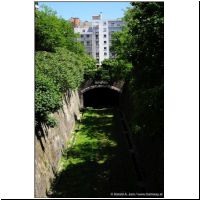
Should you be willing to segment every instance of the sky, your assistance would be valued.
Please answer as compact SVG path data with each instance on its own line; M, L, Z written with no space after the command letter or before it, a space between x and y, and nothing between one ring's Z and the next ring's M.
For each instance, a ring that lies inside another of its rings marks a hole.
M68 19L72 17L77 17L81 19L83 21L88 20L86 21L91 21L93 15L98 15L101 11L102 13L103 19L108 20L115 19L123 17L125 11L127 7L131 7L129 2L41 2L43 1L39 2L39 6L43 4L46 5L56 11L58 16L60 16L65 19Z

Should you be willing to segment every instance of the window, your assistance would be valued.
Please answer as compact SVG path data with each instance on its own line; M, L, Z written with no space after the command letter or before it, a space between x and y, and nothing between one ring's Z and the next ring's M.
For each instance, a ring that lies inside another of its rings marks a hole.
M104 52L105 57L107 54L107 52Z
M103 25L106 25L108 23L104 22Z
M104 38L106 38L106 34L104 34Z
M81 37L82 38L85 36L82 34Z
M87 46L89 46L90 45L90 41L87 41Z
M85 32L85 29L83 29L82 32Z
M103 32L106 32L108 30L105 28L103 28Z
M96 57L99 57L99 53L96 53Z
M107 44L107 41L104 41L104 44Z
M99 42L96 42L96 46L100 45L99 44Z
M98 35L96 35L96 38L98 38Z
M104 50L107 50L107 47L104 47Z
M90 36L89 34L86 35L88 39Z

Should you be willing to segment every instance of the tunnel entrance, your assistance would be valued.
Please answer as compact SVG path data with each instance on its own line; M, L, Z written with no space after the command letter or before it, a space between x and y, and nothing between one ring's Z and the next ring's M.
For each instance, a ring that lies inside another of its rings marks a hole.
M119 106L119 102L120 92L117 91L109 88L94 88L92 89L87 91L83 93L83 97L84 107L102 108L103 107L115 107Z

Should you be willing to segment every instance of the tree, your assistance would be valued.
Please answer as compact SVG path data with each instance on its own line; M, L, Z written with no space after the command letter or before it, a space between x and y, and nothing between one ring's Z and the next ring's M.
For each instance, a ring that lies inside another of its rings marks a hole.
M102 79L104 79L110 82L111 84L118 81L125 80L131 68L131 67L130 63L128 63L124 60L122 59L117 58L113 59L105 59L102 63L102 68L100 69L102 74Z
M164 4L161 2L147 2L149 3L141 2L132 3L133 8L127 11L125 18L127 25L128 29L131 53L131 61L134 66L133 72L135 79L135 85L141 87L150 88L163 82L163 78L164 72L163 74L164 67L163 60L164 52L163 54L164 46Z
M84 50L84 49L83 45L79 42L77 41L78 35L74 33L73 28L71 23L63 19L56 16L56 12L45 6L42 6L43 11L36 10L35 13L35 47L36 51L45 51L54 52L56 47L63 47L73 52L83 54Z
M97 69L96 64L96 60L90 56L86 54L84 54L81 58L84 69L84 80L93 79L95 75Z
M110 49L110 50L118 59L122 59L130 62L131 58L131 53L132 47L130 45L130 36L128 32L128 28L127 26L123 26L122 29L122 31L116 32L115 31L112 35L112 45Z
M124 105L130 105L125 107L133 132L135 133L139 131L148 134L163 134L163 112L164 104L163 100L164 90L163 82L164 76L164 57L163 53L164 33L164 6L163 2L133 2L131 7L126 11L124 19L126 26L121 32L117 33L113 36L114 40L112 49L116 55L123 59L131 62L133 66L125 83L123 96L124 98Z
M146 184L145 186L146 192L154 192L158 193L163 192L163 167L164 133L164 57L163 53L164 33L164 2L136 2L131 4L132 6L127 11L124 18L127 27L118 36L118 41L116 41L116 54L122 58L131 62L133 66L129 75L125 82L123 89L121 105L126 116L131 131L132 131L137 151L140 156L140 164L146 177Z

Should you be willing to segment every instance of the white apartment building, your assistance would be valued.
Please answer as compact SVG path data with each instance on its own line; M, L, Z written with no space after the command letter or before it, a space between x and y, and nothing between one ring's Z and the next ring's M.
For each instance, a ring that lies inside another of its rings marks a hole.
M97 63L97 65L101 65L101 64L103 60L108 58L112 58L113 56L110 52L110 47L112 43L112 33L121 30L123 25L123 21L119 20L104 20L103 21L102 16L101 14L96 16L92 16L92 20L91 22L85 21L86 22L82 22L77 18L71 18L70 20L74 25L74 30L75 32L80 34L80 40L84 45L86 47L87 53L91 56L96 59Z
M108 22L109 38L109 47L111 47L112 43L112 34L115 32L121 31L122 27L124 24L125 23L121 20L109 20ZM111 58L115 57L114 56L110 51L109 56Z

